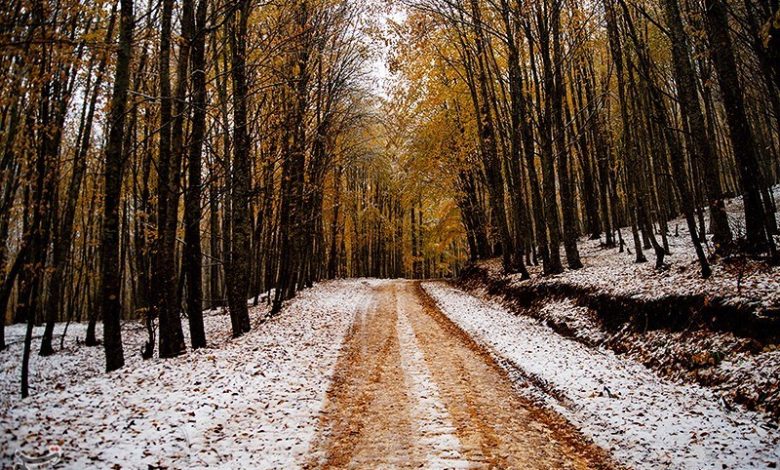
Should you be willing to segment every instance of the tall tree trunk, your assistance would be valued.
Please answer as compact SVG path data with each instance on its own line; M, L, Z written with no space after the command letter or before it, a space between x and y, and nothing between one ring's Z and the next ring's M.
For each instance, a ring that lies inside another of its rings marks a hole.
M120 0L120 39L109 120L109 131L104 172L105 190L101 244L101 307L104 325L104 344L106 359L106 368L108 372L121 368L124 364L124 359L120 325L121 311L120 297L121 285L119 258L119 205L121 194L123 161L122 148L127 100L130 78L130 69L134 23L133 0Z
M206 25L207 0L199 0L195 24L183 24L183 34L186 40L192 39L192 103L193 107L191 139L188 158L189 178L185 201L185 242L183 258L187 281L187 314L189 321L191 344L193 349L207 346L203 320L202 277L202 257L200 223L202 216L201 206L202 192L201 186L202 158L202 150L204 141L206 113L205 29ZM192 15L184 15L183 20L192 19ZM184 0L185 4L192 0Z
M698 158L705 173L705 186L710 212L710 226L713 233L713 241L716 246L726 246L733 240L729 225L721 190L718 160L716 151L707 138L705 120L700 106L693 68L690 60L688 39L684 29L678 5L675 0L664 0L664 7L670 32L675 79L681 104L681 114L688 123L692 145L694 163ZM688 188L688 181L682 165L680 169L677 185L683 200L692 197ZM708 270L705 266L706 260L699 259L704 273ZM681 183L687 186L684 190L680 187Z
M153 316L159 320L159 337L160 357L173 357L183 350L182 344L177 341L174 324L172 317L176 308L175 304L176 292L176 274L174 252L168 248L176 245L167 240L170 236L168 211L171 205L168 201L172 198L171 173L177 171L172 168L175 157L172 153L173 102L170 81L171 26L173 7L173 0L163 0L162 5L159 62L160 118L158 163L157 234L154 259L155 265L152 282L155 300ZM152 354L146 354L148 358Z
M691 133L691 139L695 147L696 157L700 159L705 167L712 166L711 161L715 155L704 134L705 128L703 116L699 105L692 67L688 53L688 44L676 0L664 0L664 7L671 35L672 51L675 75L683 118L688 120ZM711 269L704 253L697 233L692 202L692 195L682 153L672 149L672 164L674 168L674 175L687 225L698 257L703 277L709 277ZM720 185L713 189L714 181L708 181L707 188L713 230L715 234L714 241L716 245L727 244L731 238L723 202L720 196ZM714 175L709 175L708 180Z
M542 7L538 5L536 14L539 33L538 46L542 64L542 77L543 89L545 94L543 114L540 118L539 127L542 166L545 221L549 236L549 242L548 247L550 259L549 267L544 270L545 274L557 274L563 272L563 267L560 256L560 238L561 234L557 200L554 139L553 122L554 104L553 97L555 86L555 81L550 46L550 33L549 22L542 11Z
M501 172L502 166L499 159L495 133L494 122L489 103L490 97L488 90L485 56L486 52L485 37L482 27L481 13L479 4L477 0L471 0L472 25L476 49L475 53L477 65L477 83L481 102L478 111L481 126L480 135L481 151L487 180L493 218L499 231L502 247L502 258L504 270L509 273L518 272L525 278L529 276L524 264L521 251L516 251L510 232L507 217L504 201L504 180Z
M161 104L165 105L165 112L161 111L163 129L167 127L170 137L168 144L164 147L161 133L160 168L167 167L163 173L166 179L161 181L159 204L165 206L158 221L160 248L158 254L162 279L159 316L159 354L162 359L178 356L186 350L181 323L180 309L179 282L176 253L176 239L178 220L179 198L179 189L181 181L181 167L183 152L183 130L192 22L192 0L183 0L182 5L182 34L186 39L181 41L177 65L176 88L173 99L164 97L171 97L169 72L162 73L163 66L160 73L161 89L168 88L167 93L163 92ZM161 48L161 61L165 61L165 68L169 68L170 42L170 18L165 19L168 14L166 4L173 0L164 0L163 21L169 23L164 26L163 36L167 36L168 44Z
M568 106L564 108L567 110L566 117L567 121L573 120L576 125L578 135L572 137L576 146L582 171L583 187L583 202L586 219L586 228L591 240L599 240L601 236L601 223L599 217L599 199L594 177L595 169L589 139L592 135L592 127L589 129L581 112L576 112L577 108L583 111L587 110L592 113L590 119L595 120L598 114L596 110L592 110L585 101L583 90L587 81L581 66L575 70L576 79L572 79L573 86L572 95L574 111L570 110ZM573 112L577 113L572 118Z
M572 193L569 160L569 147L566 141L566 130L563 120L563 109L566 91L563 63L565 59L561 39L561 16L562 0L553 0L551 20L554 63L554 88L551 95L546 98L552 100L553 122L559 173L560 192L563 217L564 247L567 258L567 264L570 269L579 269L583 267L577 247L578 234L575 204Z
M312 27L309 1L301 1L296 6L294 25L296 29L296 41L294 49L290 53L288 68L289 79L287 87L289 90L287 114L288 121L285 142L283 146L284 158L282 168L282 176L280 214L280 242L276 288L276 293L272 309L274 313L280 311L283 301L292 298L296 294L301 276L302 257L304 249L303 242L305 238L302 233L306 210L303 205L306 155L306 132L305 113L308 106L308 87L310 76L309 67Z
M606 0L605 5L606 19L611 55L615 65L621 121L623 126L623 157L626 163L622 172L624 176L628 205L628 210L635 250L636 263L647 262L643 252L637 224L637 210L636 189L634 184L636 165L632 164L635 158L636 150L631 133L631 124L628 115L628 103L626 97L626 83L624 73L623 48L620 38L615 10L614 0ZM619 180L616 174L615 183Z
M251 169L249 160L250 144L247 126L247 106L246 49L248 18L250 14L250 1L242 0L230 29L230 38L232 63L233 97L233 158L230 175L231 189L231 229L230 275L227 280L228 300L231 318L233 336L237 337L251 330L247 304L247 299L249 288L249 257L251 253L250 239L251 235L251 222L249 218L251 189Z
M760 171L755 141L749 125L740 83L738 77L738 69L730 36L726 7L722 0L705 0L707 33L725 110L730 139L737 163L744 199L744 204L747 250L753 252L765 251L773 243L766 230L766 220L760 194Z
M334 184L333 215L332 215L330 240L331 244L328 265L328 277L334 280L337 276L337 270L339 259L337 248L337 244L341 198L341 182L343 170L342 166L338 165L334 173Z
M617 211L617 198L612 196L613 187L610 181L610 162L611 151L604 134L604 128L602 110L597 107L595 89L596 78L592 63L592 57L589 57L586 73L585 88L586 98L588 102L588 110L593 119L592 132L597 163L600 192L601 220L604 226L605 236L605 247L610 248L615 246L612 221L613 214Z
M222 293L220 279L220 266L219 262L223 256L220 250L220 237L221 233L219 216L218 181L212 174L212 179L209 186L209 246L210 268L209 272L210 300L209 304L211 309L215 309L222 305Z

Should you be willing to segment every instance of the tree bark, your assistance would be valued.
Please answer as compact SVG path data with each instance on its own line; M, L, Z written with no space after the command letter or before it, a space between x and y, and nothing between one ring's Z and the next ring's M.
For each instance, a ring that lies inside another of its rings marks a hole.
M203 320L202 277L202 256L200 223L202 216L201 204L202 194L201 174L202 170L202 152L205 131L206 113L205 29L206 25L207 0L199 0L195 23L183 24L183 34L186 40L192 39L192 128L188 159L188 188L185 199L185 225L184 268L187 280L187 314L189 321L191 344L193 350L207 346ZM184 15L183 20L192 19L192 15ZM192 0L184 0L186 4Z
M504 180L501 172L502 166L498 156L493 116L490 110L485 57L485 37L482 27L481 13L479 4L477 0L471 0L472 25L474 36L477 67L477 83L481 103L477 110L481 124L480 135L481 150L488 187L493 218L498 227L502 246L502 259L504 270L509 273L518 272L525 278L529 277L522 258L522 252L517 252L510 233L504 201Z
M567 264L570 269L579 269L583 267L577 247L578 234L575 205L572 193L569 160L570 162L569 147L566 141L566 130L563 120L563 109L566 91L563 69L563 63L565 59L561 39L561 0L553 0L551 20L554 63L553 71L554 81L552 96L547 98L552 100L553 122L558 163L558 171L563 219L564 247L567 259Z
M705 120L699 103L693 68L690 60L688 39L684 29L678 5L675 0L664 0L664 8L670 33L675 79L680 100L682 117L688 122L693 149L692 150L694 162L698 160L705 173L705 189L710 210L710 226L713 233L713 241L716 247L730 245L732 238L721 190L717 154L707 138ZM680 169L677 186L683 199L691 198L691 193L687 188L688 182L683 165ZM685 191L679 185L686 185ZM706 271L703 263L702 270Z
M103 314L104 330L104 343L107 373L124 366L124 358L120 327L121 309L120 299L121 285L119 258L119 204L121 195L123 159L122 148L127 100L130 78L130 65L132 57L132 44L134 24L133 0L120 0L120 37L109 122L109 132L104 173L105 183L105 191L101 245L101 310Z
M722 0L705 0L706 17L706 28L726 115L730 139L737 163L744 199L744 206L747 250L753 252L765 251L773 243L766 231L766 220L760 194L760 170L755 142L748 120L738 75L738 69L730 36L726 7Z
M250 272L249 267L251 224L249 215L251 190L251 169L249 159L250 144L247 126L247 119L246 46L248 18L250 14L250 1L242 0L230 29L230 35L232 66L233 94L233 160L230 174L231 188L231 231L230 272L227 280L228 300L231 318L233 336L238 337L250 330L250 322L247 305Z

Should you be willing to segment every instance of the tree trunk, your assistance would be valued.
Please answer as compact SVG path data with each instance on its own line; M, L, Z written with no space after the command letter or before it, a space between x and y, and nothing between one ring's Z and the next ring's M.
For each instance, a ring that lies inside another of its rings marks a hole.
M566 130L563 120L563 108L565 101L566 90L562 65L565 59L560 36L560 14L562 0L553 0L551 19L554 63L554 87L551 95L546 98L552 100L553 124L558 162L561 203L563 215L564 248L567 258L567 264L570 269L579 269L583 267L577 247L578 234L575 204L572 193L569 160L569 148L566 141Z
M230 29L230 37L232 60L233 100L233 158L230 176L231 186L231 233L230 274L227 280L228 300L231 318L233 336L237 337L251 330L247 304L249 286L249 257L251 253L250 239L251 235L251 222L249 217L251 189L251 169L249 159L250 144L247 126L247 118L246 47L248 18L250 14L250 1L242 0Z
M132 55L132 44L134 23L133 0L119 0L121 4L119 46L109 121L109 131L104 172L105 184L105 192L101 246L101 310L103 314L104 330L104 345L106 357L106 368L108 372L121 368L124 364L124 359L120 325L121 311L120 297L121 285L119 258L119 204L121 195L123 158L122 148L127 100L130 78L130 66Z
M541 11L541 6L536 14L539 33L538 44L542 65L542 87L545 94L543 115L540 117L539 130L540 135L544 201L545 211L545 221L549 235L549 243L548 247L550 259L549 269L545 269L545 274L557 274L563 272L563 267L560 256L560 239L561 233L558 206L557 202L555 152L553 145L555 137L553 129L553 116L555 112L554 98L555 88L555 80L550 47L550 39L551 33L548 20Z
M337 276L337 270L339 259L337 251L337 242L339 222L339 218L341 199L341 182L343 170L342 166L338 165L333 176L334 182L333 215L332 215L330 240L331 244L328 265L328 277L334 280Z
M170 201L174 190L171 186L171 173L177 171L172 167L175 156L172 152L173 102L170 81L171 26L173 5L173 0L163 0L162 8L159 61L160 117L158 166L157 233L154 258L155 268L152 273L152 284L155 300L153 316L159 320L159 337L160 357L171 357L181 353L183 349L183 345L176 336L176 329L172 318L178 310L175 305L176 291L176 274L174 252L175 240L168 240L174 234L170 232L168 212L171 206Z
M766 220L760 194L760 171L755 143L747 117L740 83L738 77L738 69L730 36L726 7L721 0L705 0L706 17L706 28L726 115L730 139L737 163L744 199L744 206L747 250L751 252L765 251L772 242L766 232Z
M206 340L203 320L202 277L202 255L200 230L202 189L201 175L202 167L202 151L205 131L206 114L205 27L207 8L207 0L198 0L196 24L183 24L183 34L186 40L192 39L192 127L188 159L188 188L185 200L185 227L184 268L187 280L187 313L189 322L192 349L206 347ZM191 14L183 16L183 21L193 18ZM185 4L191 3L191 0L184 0Z
M693 68L690 60L688 40L683 25L678 5L675 0L664 0L664 7L670 32L675 79L681 104L682 117L687 121L693 146L692 150L694 162L698 159L705 174L705 187L710 211L711 229L713 233L713 241L716 247L731 244L732 236L729 226L721 189L717 155L715 150L707 138L705 121L698 98ZM682 165L677 183L682 199L691 198L691 192L687 189L688 181ZM703 273L707 271L704 265L706 261L701 260ZM682 183L686 186L685 191L680 187Z
M518 272L525 278L529 277L524 264L521 252L515 253L515 247L510 233L504 201L504 181L501 171L502 167L498 155L493 117L490 110L485 57L485 38L482 28L480 7L477 0L471 0L472 25L476 49L477 75L477 82L481 103L477 110L481 124L480 135L481 150L487 181L493 218L498 227L502 246L502 259L504 270L509 273Z

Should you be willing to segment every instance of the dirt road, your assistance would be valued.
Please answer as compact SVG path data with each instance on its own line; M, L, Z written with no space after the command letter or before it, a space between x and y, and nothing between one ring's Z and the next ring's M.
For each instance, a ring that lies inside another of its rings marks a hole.
M372 301L355 320L342 350L320 423L309 468L578 468L608 468L612 466L601 449L587 443L572 426L553 413L539 408L516 394L509 379L490 357L443 315L415 282L398 281L377 283Z

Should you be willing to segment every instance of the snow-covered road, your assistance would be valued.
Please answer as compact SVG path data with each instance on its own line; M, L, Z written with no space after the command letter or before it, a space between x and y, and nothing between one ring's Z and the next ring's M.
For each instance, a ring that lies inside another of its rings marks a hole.
M611 464L603 451L592 445L566 421L515 393L510 379L479 347L466 337L429 302L415 282L393 281L377 286L372 305L358 317L343 347L309 466L319 468L509 468L536 469L567 468L610 468Z

